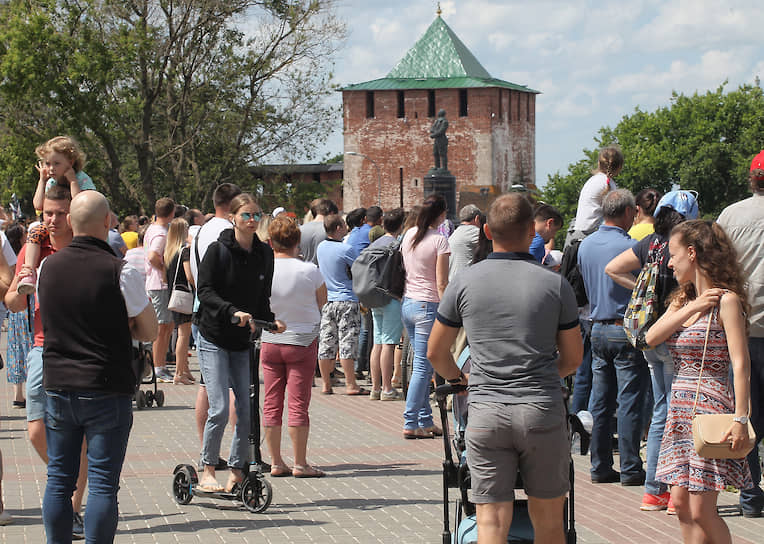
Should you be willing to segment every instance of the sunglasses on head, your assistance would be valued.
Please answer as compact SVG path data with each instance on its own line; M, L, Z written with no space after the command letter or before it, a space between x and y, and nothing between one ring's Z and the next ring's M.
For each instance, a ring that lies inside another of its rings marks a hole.
M262 212L242 212L240 215L243 220L246 221L252 220L256 221L260 220L262 216Z

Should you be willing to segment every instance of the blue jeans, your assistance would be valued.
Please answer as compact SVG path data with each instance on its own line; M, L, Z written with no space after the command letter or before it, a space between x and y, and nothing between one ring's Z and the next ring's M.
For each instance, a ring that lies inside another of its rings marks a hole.
M756 445L747 458L754 484L753 488L740 491L740 507L746 510L761 510L764 506L764 493L759 485L761 478L761 467L759 458L758 447L764 433L764 411L762 395L764 395L764 338L750 337L749 342L749 348L751 364L751 376L750 381L751 421L756 434Z
M630 344L621 325L594 323L591 337L593 358L592 364L593 380L590 404L593 421L591 444L591 476L606 476L612 469L613 463L611 421L613 414L617 414L617 429L622 481L640 478L642 474L642 461L639 454L642 414L642 406L647 384L647 368L641 352Z
M249 367L249 350L231 351L221 348L210 342L200 333L197 350L200 366L205 382L209 404L208 415L203 434L202 459L203 464L215 466L219 458L222 439L228 419L229 409L229 387L233 389L237 419L232 440L228 466L243 470L249 462L248 437L250 424L249 393L250 372Z
M667 492L669 486L655 480L655 476L659 452L666 421L671 388L673 377L673 362L665 342L652 350L644 351L644 356L648 364L651 380L653 399L653 408L648 435L646 457L646 469L645 492L655 495L659 495Z
M43 520L49 544L72 541L72 527L73 513L71 499L78 476L83 437L87 440L88 474L88 496L85 516L86 538L87 543L101 543L112 542L116 531L118 516L117 492L132 422L132 400L130 396L87 392L48 391L46 406L46 430L48 462L48 478L43 504Z
M406 405L404 415L404 429L413 430L419 427L428 428L433 426L432 411L429 402L430 385L433 373L433 368L426 356L428 339L435 320L438 304L434 302L418 301L404 297L401 308L402 319L414 351L414 357L411 376L406 397Z
M588 410L592 383L592 374L591 329L592 325L591 321L582 319L580 324L584 350L582 362L576 372L574 380L573 393L571 404L571 411L574 415L583 410Z

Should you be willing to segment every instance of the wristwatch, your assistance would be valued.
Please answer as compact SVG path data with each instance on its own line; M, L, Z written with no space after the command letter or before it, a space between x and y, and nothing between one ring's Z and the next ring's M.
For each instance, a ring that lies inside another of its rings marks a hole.
M736 422L740 423L743 425L747 425L747 424L749 420L748 416L740 416L736 417L733 417L733 421Z
M460 371L459 377L452 379L445 380L450 384L453 385L460 384L464 378L465 377L462 371Z

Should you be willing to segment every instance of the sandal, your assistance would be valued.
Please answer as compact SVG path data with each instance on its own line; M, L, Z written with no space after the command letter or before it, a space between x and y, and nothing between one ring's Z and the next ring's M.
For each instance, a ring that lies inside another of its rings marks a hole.
M224 489L225 493L232 493L236 489L237 485L241 484L244 480L244 476L238 477L232 472Z
M323 395L331 395L333 394L333 390L331 389L327 390L322 390L321 393Z
M320 478L325 476L325 473L321 470L309 465L303 466L295 465L292 471L292 475L296 478Z
M347 397L348 396L361 396L370 395L370 391L362 387L361 386L358 390L354 391L350 391L346 392Z
M182 376L191 382L195 384L196 380L192 373L190 372L186 373L182 373L184 374Z
M225 490L223 486L220 486L218 482L210 483L205 483L204 484L200 483L196 486L197 490L207 493L219 493Z
M288 466L281 464L274 464L271 466L270 475L273 477L284 477L288 476L292 474L292 470Z

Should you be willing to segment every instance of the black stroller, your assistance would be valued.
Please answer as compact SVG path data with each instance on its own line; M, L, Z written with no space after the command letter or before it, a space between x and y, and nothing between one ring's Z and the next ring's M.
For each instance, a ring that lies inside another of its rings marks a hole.
M477 527L474 504L469 501L468 492L471 486L470 472L466 456L465 434L466 426L466 397L455 396L452 403L454 418L453 449L457 455L455 463L450 439L446 401L448 396L465 390L466 386L457 386L446 384L436 388L436 397L442 425L445 458L443 464L443 506L444 526L442 536L442 544L473 544L477 542ZM533 544L534 534L528 511L527 499L516 499L513 504L513 516L507 543L520 544ZM571 458L569 475L570 481L570 490L564 506L564 525L567 544L575 544L577 540L574 516L574 466ZM458 488L454 517L455 529L453 536L450 529L449 488ZM459 367L469 360L468 347L459 359ZM524 487L519 472L515 489ZM577 419L573 414L568 420Z
M138 410L152 407L155 403L157 407L163 407L165 400L164 392L158 388L156 374L153 363L152 344L135 341L132 349L133 365L134 372L138 378L138 387L135 392L134 399ZM148 385L152 387L145 391L140 388L141 385Z
M273 494L271 484L265 479L260 447L259 384L259 368L260 336L262 329L273 330L277 328L276 324L252 319L251 323L256 327L250 338L250 386L249 390L250 418L249 446L250 450L250 463L246 470L246 475L243 481L235 486L230 492L210 492L199 489L197 472L192 464L179 464L174 468L172 490L177 504L189 504L194 496L207 497L232 501L241 501L247 510L254 513L263 513L271 503Z

